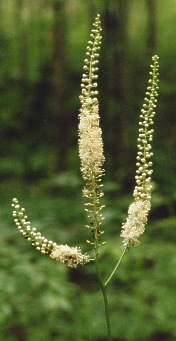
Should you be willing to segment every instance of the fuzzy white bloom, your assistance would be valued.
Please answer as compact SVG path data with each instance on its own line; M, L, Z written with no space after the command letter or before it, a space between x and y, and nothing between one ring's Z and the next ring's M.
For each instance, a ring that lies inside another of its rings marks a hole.
M148 216L148 214L150 210L151 204L150 206L150 201L147 200L143 201L139 200L132 203L129 207L128 212L128 216L126 222L122 225L122 229L121 236L122 237L124 238L123 243L124 247L125 247L131 244L131 245L135 246L135 245L139 244L138 238L144 233L145 226L147 222Z
M80 111L79 135L79 154L81 162L81 171L84 179L90 179L92 173L95 177L101 175L101 167L104 162L103 148L102 135L102 131L99 125L98 103L97 99L87 98L82 107Z
M53 249L51 254L50 255L51 258L61 262L68 265L69 267L76 268L79 264L83 265L90 261L90 259L89 255L85 254L82 254L80 248L76 247L70 247L67 245L55 245Z

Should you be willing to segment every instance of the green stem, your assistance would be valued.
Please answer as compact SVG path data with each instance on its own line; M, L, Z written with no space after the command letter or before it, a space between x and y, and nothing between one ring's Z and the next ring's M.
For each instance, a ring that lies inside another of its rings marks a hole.
M124 256L126 252L127 248L128 247L125 247L120 258L111 274L107 280L104 285L106 287L109 282L113 276L120 264L121 263Z
M96 260L96 270L99 281L103 296L105 311L106 322L108 337L108 341L111 341L111 325L110 318L109 305L107 295L106 288L103 282L99 266L99 261L98 256L99 255L95 254Z

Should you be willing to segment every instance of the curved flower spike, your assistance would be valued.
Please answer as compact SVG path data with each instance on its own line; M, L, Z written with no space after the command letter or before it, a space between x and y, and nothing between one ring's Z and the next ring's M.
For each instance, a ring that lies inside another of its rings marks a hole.
M20 207L18 201L15 197L13 200L12 206L14 209L13 213L14 221L20 233L39 251L43 254L49 255L51 258L61 262L68 265L69 267L76 268L79 264L83 265L90 261L89 255L81 253L81 249L77 247L70 247L67 245L59 245L56 243L43 237L40 232L37 232L36 228L32 228L30 221L27 220L27 216L25 214L25 209Z
M159 57L156 55L152 57L153 65L151 65L149 84L147 88L146 96L144 99L145 102L141 111L140 118L139 127L138 144L137 161L136 165L137 167L135 179L136 179L136 185L133 194L135 200L130 206L128 212L128 216L126 222L122 226L121 237L125 239L123 241L123 245L126 249L130 245L136 246L139 242L138 239L144 232L145 226L147 222L148 216L150 210L151 204L150 205L152 188L151 182L152 168L153 164L150 160L153 155L151 143L153 139L153 135L154 131L153 126L158 93L158 72L159 66L158 61Z

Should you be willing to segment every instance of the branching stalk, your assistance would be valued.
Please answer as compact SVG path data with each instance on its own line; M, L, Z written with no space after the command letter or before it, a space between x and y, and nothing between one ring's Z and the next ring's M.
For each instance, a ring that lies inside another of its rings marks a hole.
M121 263L124 256L127 250L127 248L126 246L123 250L122 254L115 267L111 274L107 280L104 285L106 286L104 287L106 287L110 280L111 280L117 269Z

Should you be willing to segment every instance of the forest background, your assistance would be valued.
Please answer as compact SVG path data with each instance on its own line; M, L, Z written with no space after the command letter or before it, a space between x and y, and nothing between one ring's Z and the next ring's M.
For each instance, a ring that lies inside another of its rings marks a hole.
M100 59L99 88L100 112L105 154L105 211L106 219L104 224L106 245L101 249L102 272L107 278L121 252L120 230L126 216L128 206L131 202L134 184L136 145L139 116L147 84L152 55L158 54L160 58L160 86L154 138L154 165L152 210L146 232L139 247L130 250L109 289L114 341L176 340L176 231L176 179L175 175L176 147L176 46L175 42L176 22L176 0L1 0L0 7L0 181L0 340L12 341L55 340L67 341L106 340L106 332L101 294L98 290L95 271L92 265L72 270L38 253L20 236L13 225L10 205L13 197L17 197L27 211L32 224L49 239L64 244L81 246L85 252L90 250L84 241L89 238L89 232L83 227L86 222L81 195L82 184L77 145L80 85L85 52L92 23L97 13L101 15L103 30L103 40Z

